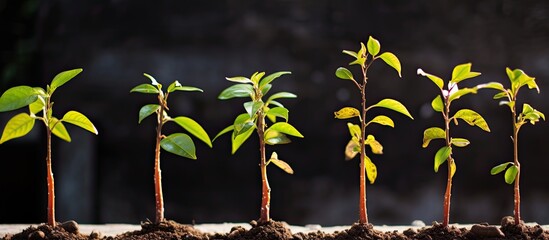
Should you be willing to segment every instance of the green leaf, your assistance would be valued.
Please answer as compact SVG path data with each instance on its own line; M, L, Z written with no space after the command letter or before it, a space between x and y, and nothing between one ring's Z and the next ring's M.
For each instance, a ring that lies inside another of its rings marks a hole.
M187 134L179 133L174 133L161 140L160 144L163 149L169 152L186 158L193 159L197 159L196 155L194 142L192 140Z
M233 124L234 126L233 138L247 131L251 128L255 126L255 125L252 119L247 113L245 113L238 115Z
M509 98L508 92L506 91L498 93L493 96L493 99L498 99L505 98L505 97Z
M278 159L278 156L276 152L273 152L270 159L269 158L269 162L271 162L284 171L289 174L293 174L294 172L292 168L287 163L283 161Z
M266 114L268 115L266 116L280 117L288 121L289 110L283 107L276 107L269 109Z
M450 102L454 100L458 99L463 96L471 93L475 94L477 93L477 89L475 88L464 88L456 91L452 94L450 95L449 100Z
M262 88L261 86L261 91L264 97L266 94L267 94L272 87L272 85L271 84L268 84L264 85Z
M62 122L57 119L58 118L52 117L50 123L50 128L53 134L63 140L67 142L71 142L71 138L68 132Z
M89 119L84 115L83 114L76 111L70 111L65 114L61 120L61 121L69 123L75 125L93 133L97 135L98 133L97 129L95 127Z
M261 88L270 83L276 79L283 75L290 74L292 73L288 71L279 71L281 72L276 72L269 75L264 78L260 81L259 87Z
M227 127L218 133L212 140L212 142L214 141L220 136L224 134L234 130L234 125L231 125Z
M545 119L545 118L544 114L533 108L528 104L526 103L523 104L521 119L522 118L526 120L527 120L533 125L537 122L538 122L541 117L544 121Z
M452 151L453 150L449 147L445 146L441 148L440 148L435 155L434 170L436 172L438 172L439 167L446 161L450 155Z
M417 69L417 74L423 76L427 77L434 83L435 83L440 90L442 90L444 86L444 81L439 77L425 72L420 68Z
M464 147L470 144L469 140L462 138L452 138L451 140L451 144L457 147Z
M490 175L495 175L500 173L504 171L508 166L509 165L514 163L510 162L505 162L507 163L500 164L492 168L490 172L492 174Z
M302 138L304 137L297 129L288 123L284 122L279 122L274 124L266 130L266 132L274 130L275 131L276 131L289 135Z
M373 184L375 181L377 177L377 168L375 165L368 156L365 155L364 158L365 162L365 168L367 177L371 184Z
M229 87L222 91L218 97L218 99L224 100L233 98L238 97L249 97L253 95L253 88L251 85L247 84L236 84Z
M367 47L368 51L371 55L375 57L379 52L381 47L379 41L370 36L368 41L367 43Z
M0 98L0 112L4 112L18 109L26 106L36 101L38 96L36 92L32 87L26 86L17 86L11 88L4 92Z
M60 73L55 76L51 83L50 90L52 94L58 87L59 87L63 85L70 80L76 76L84 70L80 68L79 69L75 69L66 71Z
M346 54L355 58L358 58L358 54L356 52L348 50L343 50L342 53Z
M366 47L362 42L360 43L361 47L357 54L356 60L350 63L349 65L359 64L360 65L363 67L365 66L366 57L365 59L366 53Z
M0 144L12 139L18 138L24 136L29 133L32 129L34 125L35 119L30 116L26 113L20 113L9 120L6 125L3 132L2 136L0 140Z
M461 119L468 123L468 124L472 126L476 126L487 132L490 132L489 126L485 120L481 115L474 111L469 109L463 109L456 112L456 114L451 118L457 119Z
M136 92L150 94L158 94L159 92L158 88L150 84L141 84L137 86L130 90L130 92Z
M383 154L383 146L377 141L373 135L368 135L364 143L365 145L369 145L371 149L372 153L377 154Z
M291 140L284 134L277 131L272 130L266 132L264 137L265 139L265 143L271 145L283 144L287 144L291 142Z
M438 95L432 100L431 105L434 111L438 112L442 112L444 107L443 100L442 102L442 97L439 95Z
M157 112L160 107L158 104L147 104L149 105L144 105L139 111L139 118L138 123L139 123L147 117L156 112Z
M396 70L400 78L401 76L402 78L401 71L401 64L399 60L393 53L389 52L385 52L379 56L384 62Z
M251 76L251 80L254 84L258 84L261 79L265 74L265 72L256 72Z
M263 103L264 102L260 101L255 102L251 101L243 104L246 111L249 114L250 118L254 118L253 117L262 106L263 108Z
M272 100L272 101L269 102L269 105L274 105L278 107L284 107L284 105L277 101Z
M405 106L398 101L393 99L384 99L379 102L371 106L370 107L370 108L375 107L380 107L387 108L405 115L412 119L414 119L413 118L408 111Z
M345 107L338 110L340 111L334 112L335 118L340 119L346 119L360 116L360 112L356 108L350 107Z
M429 128L424 131L423 142L422 147L425 148L429 145L430 141L434 139L445 139L446 135L445 131L442 129L438 127L433 127Z
M34 102L29 105L29 112L33 114L36 114L42 111L44 107L44 100L39 97L38 98L35 102Z
M226 77L226 80L233 82L242 83L253 83L250 79L245 77L239 76L235 77Z
M339 67L336 71L335 75L339 78L341 79L348 80L353 80L354 82L354 77L352 73L348 69L343 67Z
M383 115L379 115L379 116L374 117L374 119L373 119L369 122L366 124L368 125L372 123L376 123L382 125L389 126L394 128L394 123L392 119L388 117Z
M212 143L207 133L202 127L200 124L199 124L194 120L190 118L181 116L182 117L177 117L172 120L175 122L186 130L194 136L196 137L205 143L211 148L212 147Z
M167 90L170 93L176 91L196 91L203 92L203 90L199 88L190 86L182 86L177 80L170 84Z
M472 64L471 63L467 63L465 64L461 64L456 66L453 70L452 74L452 78L450 82L454 83L458 83L464 80L475 77L476 77L482 74L478 72L471 72L471 68Z
M362 133L361 135L361 130L360 126L351 123L347 123L348 128L351 136L357 138L357 139L361 139Z
M289 92L280 92L272 95L268 98L267 103L272 103L272 99L273 100L281 98L297 98L297 95L294 94Z
M254 128L255 130L255 125L254 125L246 131L236 136L235 137L233 133L232 144L232 154L234 154L246 140L250 137L253 132Z
M345 158L346 160L350 160L354 158L359 153L360 153L361 148L360 147L356 140L352 139L353 140L350 140L346 146L345 151Z
M498 90L503 92L507 91L506 90L502 84L498 82L488 82L490 83L481 84L476 86L477 89L483 89L485 88Z
M516 69L512 71L508 68L506 68L507 73L511 82L512 88L512 93L516 93L522 86L527 85L529 89L533 89L535 88L538 92L539 94L539 88L535 82L535 78L528 76L525 72L520 69Z
M511 165L506 171L504 177L506 183L508 184L512 184L515 180L518 174L519 170L515 165Z
M152 85L157 86L159 89L163 86L159 83L158 82L154 77L149 74L145 73L143 73L144 76L148 78L149 78L149 81L150 79Z

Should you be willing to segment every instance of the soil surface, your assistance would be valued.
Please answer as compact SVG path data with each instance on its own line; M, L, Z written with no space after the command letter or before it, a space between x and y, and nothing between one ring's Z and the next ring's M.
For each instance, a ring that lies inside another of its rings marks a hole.
M545 229L538 225L532 224L523 224L515 225L512 217L504 217L500 226L485 223L472 225L471 227L457 227L452 225L447 227L435 222L431 226L419 228L411 228L400 231L381 231L376 229L377 227L370 224L360 224L356 223L349 227L339 231L325 232L321 229L316 231L292 233L288 224L284 222L271 221L266 223L250 222L250 227L234 226L227 232L222 231L214 232L203 232L190 225L180 224L170 220L157 224L148 221L141 223L141 230L129 231L115 235L105 236L94 230L88 235L82 234L77 223L73 221L59 223L57 227L53 228L47 225L31 226L16 234L10 234L0 239L5 240L20 240L24 239L41 240L59 239L78 240L148 240L165 239L218 240L339 240L409 240L417 240L476 239L487 240L524 239L549 240L549 230Z

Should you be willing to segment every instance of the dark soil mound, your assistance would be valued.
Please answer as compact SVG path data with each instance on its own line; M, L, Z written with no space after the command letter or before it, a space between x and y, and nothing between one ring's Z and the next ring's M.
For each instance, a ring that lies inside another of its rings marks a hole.
M396 231L392 232L383 232L373 229L373 225L369 224L361 224L355 223L349 229L339 232L337 231L333 233L325 233L320 231L306 234L300 233L295 235L296 239L312 239L341 240L404 240L408 239L405 235Z
M89 235L80 234L78 224L74 221L68 221L63 223L58 223L56 227L54 227L44 224L37 226L38 227L31 226L21 232L14 235L7 235L2 239L9 240L84 240L101 239L100 234L95 232Z
M465 239L469 239L467 235L469 231L465 228L458 228L454 226L450 226L446 227L434 221L433 226L420 229L417 234L412 234L411 235L409 231L405 231L407 236L411 239L424 240L434 240L432 239L441 240L448 240Z
M195 229L189 225L185 225L169 220L167 220L159 224L156 224L149 221L143 222L141 224L141 230L130 232L125 233L118 235L114 237L107 237L106 240L149 240L172 239L178 239L201 240L205 240L209 239L207 235Z
M271 221L263 223L259 223L255 221L250 222L251 229L247 230L239 226L233 227L229 233L225 234L217 234L210 236L210 239L231 240L254 240L258 239L267 240L289 240L294 239L291 232L286 223L282 222Z
M543 230L540 225L530 226L525 225L522 223L518 225L514 225L514 218L509 216L503 218L501 222L501 230L504 234L506 239L531 239L542 240L549 239L549 230Z

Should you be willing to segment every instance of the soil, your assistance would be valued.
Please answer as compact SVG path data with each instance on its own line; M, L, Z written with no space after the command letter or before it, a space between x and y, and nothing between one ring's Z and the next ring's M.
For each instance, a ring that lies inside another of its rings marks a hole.
M504 217L499 227L485 223L473 225L470 229L451 226L445 227L441 224L434 222L432 226L418 229L408 229L401 232L397 231L384 232L374 229L374 225L354 223L349 229L327 233L321 231L305 233L300 232L292 234L288 224L284 222L271 221L264 223L259 223L255 221L250 222L251 228L247 229L240 226L233 227L228 233L204 233L189 225L180 224L170 220L157 224L148 221L141 223L141 230L127 232L114 236L103 237L99 232L93 232L89 235L80 234L77 222L71 221L59 224L55 228L45 225L41 225L37 227L32 226L14 235L5 236L2 240L20 240L24 239L37 240L67 239L72 240L145 240L168 239L213 240L335 240L443 240L451 239L480 240L516 240L520 239L549 240L549 230L544 230L538 225L529 225L523 224L515 225L512 217Z

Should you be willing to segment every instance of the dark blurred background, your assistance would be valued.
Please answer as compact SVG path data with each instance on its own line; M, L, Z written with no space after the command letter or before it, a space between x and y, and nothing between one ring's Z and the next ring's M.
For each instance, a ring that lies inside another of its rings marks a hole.
M220 102L216 95L231 84L223 79L227 76L249 76L257 71L273 72L287 70L293 73L276 81L272 91L292 91L299 97L282 101L290 111L290 122L306 136L288 145L268 147L292 165L296 173L290 176L275 167L268 168L272 192L272 218L294 224L348 225L358 220L358 160L344 161L343 150L349 138L346 121L334 119L333 112L344 106L358 106L360 97L352 83L335 78L334 71L352 60L340 52L344 49L355 50L372 35L381 42L382 50L394 52L402 62L402 79L380 60L370 69L367 99L372 103L388 97L402 100L415 118L414 122L399 114L384 110L374 111L392 116L396 124L394 129L372 126L369 130L384 146L384 154L372 156L379 173L376 183L367 187L369 217L374 224L408 224L417 218L428 223L442 218L442 201L446 176L445 166L439 173L433 173L433 158L440 141L425 149L421 148L423 129L442 125L442 118L430 109L430 102L438 91L428 79L416 75L417 67L447 79L455 65L472 61L474 70L483 75L461 85L470 86L489 81L499 81L509 86L504 67L520 68L535 78L542 91L522 90L519 98L549 115L547 98L549 71L549 2L500 0L478 1L339 1L317 0L293 1L141 1L115 0L75 1L2 0L0 4L2 38L0 91L19 85L45 86L60 71L83 67L84 72L57 91L54 97L56 114L60 116L72 108L86 114L100 131L98 137L72 126L68 127L73 141L68 144L56 138L53 143L53 166L56 179L57 217L59 221L74 219L81 223L136 223L154 216L153 167L154 141L154 121L150 118L137 125L140 106L156 101L154 96L128 93L133 86L148 82L143 73L149 73L166 85L177 79L183 84L203 88L205 93L177 93L170 98L171 116L186 115L200 122L212 137L229 124L242 109L243 98ZM230 137L224 136L215 142L213 150L196 140L198 160L189 160L164 152L161 160L167 218L185 223L246 222L259 217L260 189L257 140L253 138L234 155L230 155ZM495 224L504 216L512 214L512 186L505 184L502 175L490 176L490 167L512 160L510 111L491 99L494 91L486 90L456 101L455 108L473 108L485 117L493 132L487 133L463 123L453 129L454 136L469 138L473 144L456 150L457 172L454 178L451 222L470 223L487 222ZM46 205L45 156L45 131L38 124L29 135L0 145L0 223L35 223L45 221ZM522 128L519 147L523 173L521 181L523 217L527 222L549 223L548 123ZM1 128L17 112L0 113ZM167 134L179 130L176 125L166 128Z

